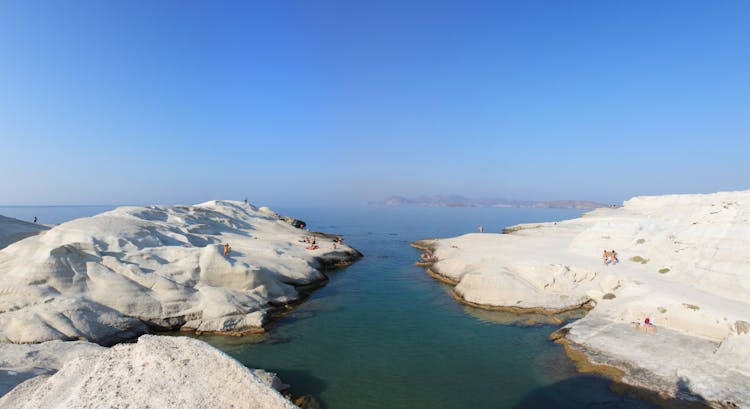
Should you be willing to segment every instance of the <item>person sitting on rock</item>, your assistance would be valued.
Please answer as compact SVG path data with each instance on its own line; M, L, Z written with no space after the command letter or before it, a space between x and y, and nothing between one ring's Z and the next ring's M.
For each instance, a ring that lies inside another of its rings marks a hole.
M223 246L223 254L225 257L229 255L231 251L231 248L229 244L228 243Z
M432 262L437 261L437 257L430 252L428 251L426 251L420 255L420 261L425 262Z

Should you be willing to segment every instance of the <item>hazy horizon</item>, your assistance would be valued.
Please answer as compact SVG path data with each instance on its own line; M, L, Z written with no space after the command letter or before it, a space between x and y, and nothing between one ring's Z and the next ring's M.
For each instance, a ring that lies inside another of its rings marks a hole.
M470 200L495 199L501 199L511 201L549 202L556 201L588 201L603 204L613 204L618 205L627 200L637 196L643 196L681 194L707 194L716 192L703 192L677 192L635 195L617 201L604 201L581 197L528 198L497 195L469 196L454 193L444 194L395 194L366 201L354 200L334 202L330 201L315 201L303 203L298 200L254 200L251 196L247 196L248 202L256 206L267 206L298 207L302 206L323 207L333 207L337 206L352 207L385 206L384 202L388 199L395 197L399 197L407 199L418 199L426 197L451 196L459 196ZM243 201L245 197L218 197L188 201L180 201L162 202L143 200L139 201L103 203L58 203L54 204L44 203L0 203L0 208L5 207L11 208L16 207L80 207L125 206L172 205L192 205L214 200L224 200Z
M213 199L248 199L257 205L362 205L392 196L455 194L470 197L503 197L519 200L587 200L614 204L638 195L711 192L749 189L750 106L750 2L516 2L364 2L330 1L285 3L203 2L27 2L10 0L0 5L0 205L41 205L197 203Z

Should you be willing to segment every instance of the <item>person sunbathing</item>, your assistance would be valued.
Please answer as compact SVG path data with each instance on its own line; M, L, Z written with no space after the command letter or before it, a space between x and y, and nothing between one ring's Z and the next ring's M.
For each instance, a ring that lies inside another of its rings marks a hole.
M651 317L646 317L644 321L644 325L646 329L646 332L656 333L656 328L654 324L652 319L649 318Z
M636 328L640 331L646 332L649 333L656 333L656 328L653 322L650 318L651 317L646 317L643 323L637 322L635 322L636 326Z

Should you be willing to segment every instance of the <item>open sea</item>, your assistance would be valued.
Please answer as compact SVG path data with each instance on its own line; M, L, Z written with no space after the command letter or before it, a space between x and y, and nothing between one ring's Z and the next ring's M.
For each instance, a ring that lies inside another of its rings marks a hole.
M476 231L476 226L482 224L486 232L500 232L503 227L526 222L555 221L580 216L581 210L479 208L393 208L365 207L356 209L274 208L277 212L304 220L312 230L342 234L346 242L363 253L364 257L353 265L330 273L330 282L285 316L271 324L266 334L238 337L207 335L197 337L224 351L249 367L277 372L295 395L311 395L323 409L349 408L652 408L650 404L629 395L611 392L609 380L577 373L561 347L549 341L548 336L559 326L538 324L529 325L506 313L485 311L461 305L450 296L450 287L431 278L420 268L413 265L420 252L409 245L414 240L433 237L448 237ZM36 214L42 223L52 224L109 210L115 206L57 206L53 207L0 207L0 214L31 221Z

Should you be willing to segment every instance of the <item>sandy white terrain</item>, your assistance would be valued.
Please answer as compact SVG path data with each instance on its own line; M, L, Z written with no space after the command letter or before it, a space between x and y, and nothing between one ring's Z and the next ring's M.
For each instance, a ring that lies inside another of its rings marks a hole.
M594 307L587 316L562 329L569 346L585 353L587 360L622 369L624 382L684 399L750 407L750 232L750 191L696 195L676 195L632 198L621 207L597 209L577 219L553 223L520 225L507 229L511 234L469 234L454 238L416 242L418 246L433 248L440 261L430 268L438 277L457 284L453 293L463 302L487 308L554 313L583 306ZM618 251L619 264L604 265L601 255L605 249ZM655 323L654 327L638 327L647 316Z
M101 407L122 408L257 408L297 408L272 387L268 381L225 354L203 342L185 337L171 337L144 335L134 344L121 344L107 349L83 342L76 348L68 350L65 358L54 357L68 342L51 341L58 344L50 348L41 348L50 359L57 359L63 362L53 375L42 374L24 382L0 399L0 408L97 408ZM27 354L33 354L35 346L11 345L16 349L26 349ZM17 354L1 352L0 359L2 363L5 356Z
M312 284L326 279L321 271L325 265L348 262L360 256L357 251L345 245L334 248L331 239L319 236L317 250L307 250L302 238L310 232L293 227L271 211L239 202L214 201L192 206L123 207L91 217L78 219L59 225L41 234L18 241L0 250L0 342L37 343L52 340L84 339L103 344L111 344L134 337L151 329L175 329L237 333L261 329L272 306L291 302L301 297L296 286ZM229 256L223 256L223 246L226 242L232 246Z

